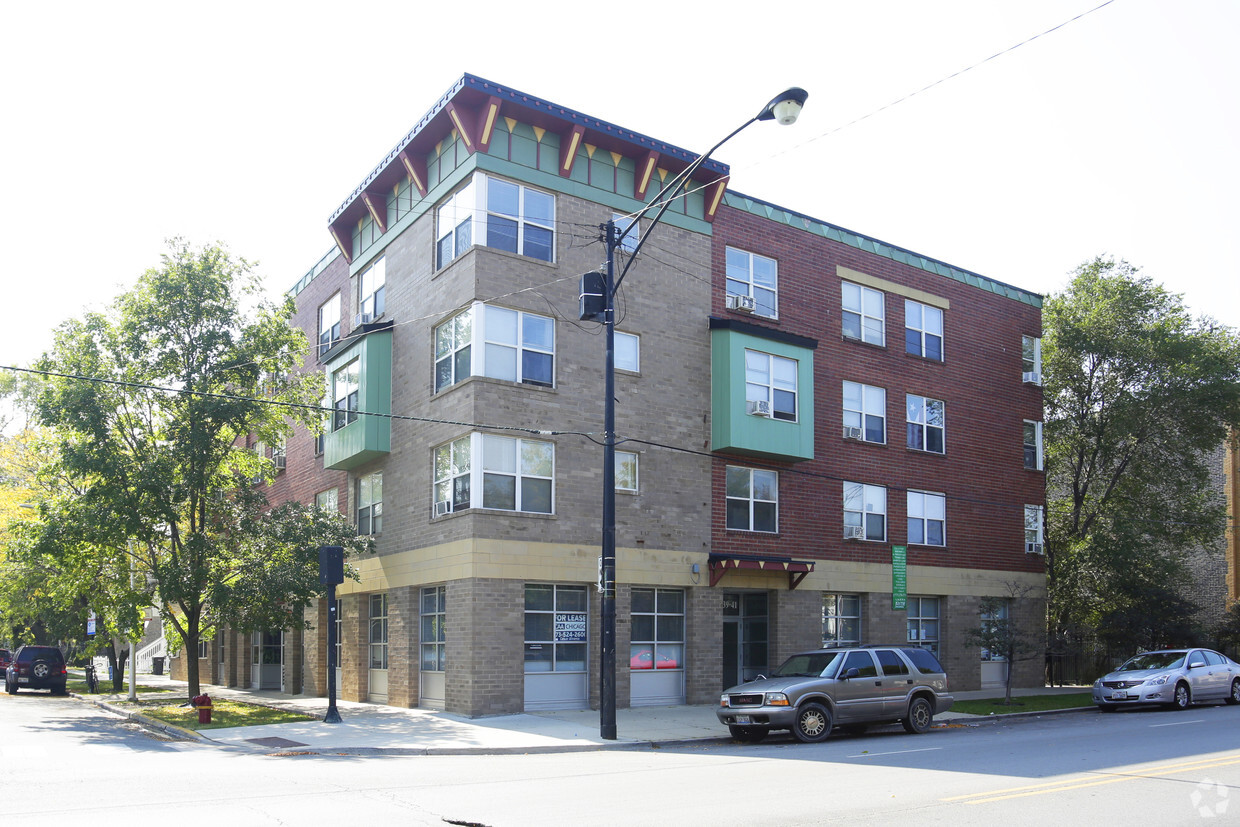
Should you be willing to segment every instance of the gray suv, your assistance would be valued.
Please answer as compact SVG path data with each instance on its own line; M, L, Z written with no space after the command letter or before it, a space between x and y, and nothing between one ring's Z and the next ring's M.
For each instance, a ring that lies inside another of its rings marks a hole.
M870 724L900 722L909 733L922 733L929 729L934 715L949 709L955 699L948 693L947 674L931 651L915 646L864 646L824 649L794 654L771 675L729 688L722 694L716 714L735 739L745 742L760 742L771 729L789 729L802 742L824 741L836 725L857 733Z

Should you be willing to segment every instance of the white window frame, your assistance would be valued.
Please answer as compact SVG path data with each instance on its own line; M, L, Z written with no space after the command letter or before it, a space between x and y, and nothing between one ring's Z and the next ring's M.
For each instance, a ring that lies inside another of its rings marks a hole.
M864 530L860 540L885 542L887 535L887 491L886 487L846 481L843 484L843 513L845 529L860 527ZM872 530L873 524L872 515L880 518L881 533Z
M779 532L779 472L767 469L758 469L742 466L727 466L725 473L725 525L727 530L774 534ZM733 522L733 504L744 505L746 520L744 525ZM770 527L757 528L758 523Z
M1041 338L1026 335L1022 335L1022 381L1027 376L1037 377L1030 383L1042 385L1042 363Z
M745 357L746 392L747 410L752 409L752 402L766 402L771 418L792 422L798 421L799 396L798 387L798 364L796 360L756 350L746 349L744 353ZM787 398L791 397L791 410L788 410Z
M616 491L632 493L637 493L639 489L639 454L634 452L616 450L615 455L615 463Z
M359 535L368 536L382 534L383 499L381 471L358 477L356 489L357 495L355 515L357 528Z
M496 249L505 249L491 243L491 225L498 225L499 221L512 221L516 226L515 250L509 252L555 264L556 256L555 214L556 210L555 195L520 183L487 175L477 174L483 183L479 191L485 191L485 201L480 212L483 218L479 236L487 246ZM492 196L508 186L517 190L517 214L505 213L498 210ZM531 250L536 249L530 239L533 231L549 234L548 256L532 255ZM550 216L535 216L531 204L532 200L549 204Z
M359 414L360 384L360 358L356 358L331 373L331 383L333 406L333 414L331 424L331 431L339 431L358 419Z
M908 642L928 649L937 656L941 635L941 602L939 597L922 597L908 596L907 601L907 633Z
M944 316L942 309L906 298L905 303L905 330L917 334L918 350L914 351L909 349L910 341L906 334L906 352L934 361L944 361L944 334L943 330ZM930 355L930 344L937 338L938 356Z
M822 644L824 648L839 646L855 646L860 644L862 624L862 599L860 594L836 593L824 592L822 596ZM851 629L852 634L846 634Z
M989 632L996 622L1010 622L1011 608L1011 600L1004 598L997 603L997 611L992 612L984 611L979 612L979 619L980 625ZM993 652L983 647L980 650L980 661L985 662L1006 662L1007 658L1002 654Z
M457 259L473 245L482 245L550 263L556 262L556 201L554 193L476 171L468 182L443 201L436 210L436 268L441 269ZM515 251L490 243L493 228L498 241L501 222L511 222L515 227ZM516 190L516 213L500 212L496 199L510 187ZM547 205L549 215L538 215L537 205ZM546 257L538 254L545 241Z
M614 356L614 366L616 370L629 371L635 373L640 373L640 337L635 334L626 333L618 330L614 332L615 351Z
M319 359L341 339L341 296L338 291L318 308L318 353Z
M725 282L727 295L749 296L754 299L754 314L771 318L778 318L778 263L775 259L729 246L725 250Z
M473 176L468 182L444 199L436 209L436 242L435 247L436 269L442 269L458 258L473 245L475 234L475 217L478 211L477 185ZM450 242L446 247L444 242Z
M906 446L910 449L928 453L945 454L946 450L945 437L945 401L913 394L906 394ZM931 433L938 431L941 450L931 448Z
M920 545L938 547L946 547L946 499L944 494L940 493L910 490L907 495L908 544L913 545ZM939 542L931 542L931 530L937 523ZM914 527L917 527L921 540L914 540Z
M338 488L330 488L315 494L315 505L318 509L332 513L339 513L338 492Z
M358 275L359 314L364 317L368 315L372 321L383 315L385 311L386 276L385 257L381 256Z
M845 338L885 347L885 293L855 283L844 281L841 290L841 303L842 333ZM849 322L855 318L856 335L851 335Z
M842 384L842 398L843 424L844 428L860 428L862 441L878 444L886 444L886 392L884 388L846 380ZM869 419L878 419L882 430L881 440L870 439ZM850 394L853 399L850 407Z
M437 326L434 333L435 361L434 383L437 394L473 375L544 387L555 387L557 331L552 317L479 302ZM539 358L539 364L548 364L547 375L526 375L526 360L531 357Z
M522 513L555 514L555 443L475 432L436 447L433 465L435 477L433 491L435 514L471 508L483 508ZM499 505L489 496L488 477L493 483L501 478L513 480L514 508ZM527 485L546 490L548 510L532 510L528 501L536 489L525 490ZM438 506L442 502L452 502L450 507Z
M684 590L671 588L633 587L630 602L630 669L637 671L677 669L685 669L686 606L687 598ZM649 601L641 599L649 595ZM645 634L648 626L649 634Z
M1043 544L1044 512L1043 506L1026 504L1024 508L1024 517L1025 539L1026 547L1030 544Z
M389 605L388 592L379 592L368 595L368 668L374 670L386 670L389 666Z
M439 585L421 588L419 612L420 672L445 672L447 667L446 648L446 586Z
M524 612L526 630L531 629L530 616L551 615L551 636L541 638L524 636L525 674L536 674L574 672L586 672L589 666L589 643L588 626L585 640L557 641L554 631L562 615L574 615L589 614L589 598L584 586L537 583L525 583L526 594ZM529 608L530 589L550 589L552 599L550 608ZM529 654L534 648L541 653L546 646L551 653L551 659L530 660ZM547 668L530 668L531 663L546 664Z
M1039 421L1023 420L1022 431L1023 453L1023 464L1025 469L1040 471L1044 470L1043 435L1043 423ZM1033 462L1030 462L1031 454Z

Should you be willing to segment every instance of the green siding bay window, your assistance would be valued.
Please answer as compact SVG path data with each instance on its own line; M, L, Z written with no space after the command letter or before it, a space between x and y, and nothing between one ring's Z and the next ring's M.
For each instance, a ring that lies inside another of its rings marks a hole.
M712 450L781 460L800 461L813 459L814 412L813 357L816 341L784 334L764 336L765 329L749 323L712 319Z
M331 354L325 365L329 387L338 381L356 382L350 388L356 399L356 407L345 414L333 416L324 440L324 463L327 468L348 470L362 465L390 452L391 434L390 414L391 410L392 334L389 329L373 330L341 343L339 352ZM336 388L328 387L331 398L336 399Z

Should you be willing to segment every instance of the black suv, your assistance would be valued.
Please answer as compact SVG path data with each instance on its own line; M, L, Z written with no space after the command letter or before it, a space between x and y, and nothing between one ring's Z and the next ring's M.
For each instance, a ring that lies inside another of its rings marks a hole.
M50 689L52 694L66 695L67 669L63 655L59 649L53 646L25 645L17 650L5 672L5 689L10 694L16 694L19 688L42 689Z

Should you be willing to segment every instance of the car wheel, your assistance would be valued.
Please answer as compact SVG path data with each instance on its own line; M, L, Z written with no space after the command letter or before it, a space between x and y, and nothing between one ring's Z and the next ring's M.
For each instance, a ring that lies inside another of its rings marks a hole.
M1230 693L1225 702L1232 705L1240 704L1240 677L1232 681Z
M730 733L735 740L744 743L757 743L763 740L767 735L769 730L763 727L741 726L729 726Z
M1191 695L1188 685L1184 683L1179 683L1175 686L1171 707L1178 710L1183 710L1188 708L1191 704Z
M800 741L808 743L821 742L829 736L832 726L832 715L827 706L814 702L802 705L798 710L792 728L794 734Z
M927 699L923 697L917 697L910 703L907 715L901 722L906 731L913 734L920 734L925 732L931 727L933 716L933 708Z
M15 682L10 682L6 680L6 690L8 694L13 695L17 694L18 689Z

